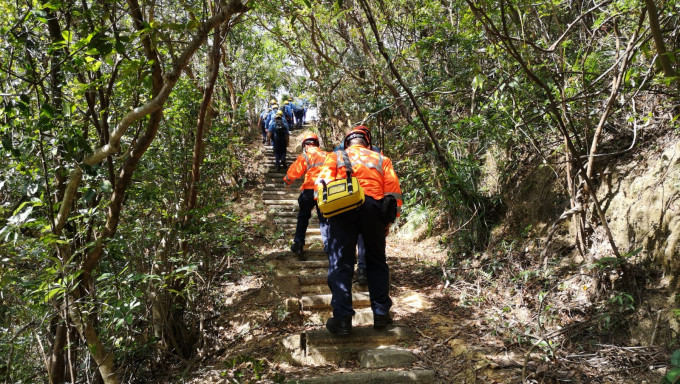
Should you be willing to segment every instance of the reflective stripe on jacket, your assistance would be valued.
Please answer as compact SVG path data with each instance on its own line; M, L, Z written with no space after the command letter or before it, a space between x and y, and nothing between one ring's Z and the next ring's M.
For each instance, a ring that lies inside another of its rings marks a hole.
M360 145L353 145L346 149L353 170L353 174L358 180L365 194L372 197L377 200L381 199L386 195L392 195L397 199L398 211L399 216L403 203L402 196L398 178L393 168L392 162L389 158ZM337 179L346 178L346 169L341 150L327 156L325 162L315 183L320 184L322 179L328 184Z
M294 163L289 168L285 177L283 178L286 183L290 185L297 179L303 175L305 176L304 181L300 189L313 189L315 188L314 184L320 172L328 153L315 146L307 146L306 153L299 155Z

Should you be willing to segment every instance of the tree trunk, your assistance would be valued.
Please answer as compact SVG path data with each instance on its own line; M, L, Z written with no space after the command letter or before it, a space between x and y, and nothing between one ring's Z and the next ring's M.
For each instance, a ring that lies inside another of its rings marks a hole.
M662 68L666 77L673 78L676 76L670 57L666 49L661 28L659 22L657 8L653 0L645 0L645 4L649 19L649 25ZM680 86L680 80L676 79L676 81Z
M427 119L422 112L418 102L416 99L409 86L405 83L386 50L381 38L369 4L364 0L360 0L360 2L369 22L378 46L379 50L385 59L393 75L406 92L416 112L434 147L437 157L437 158L445 170L449 171L451 167L432 130Z
M222 38L225 31L217 31L214 35L211 58L208 69L209 74L207 83L203 93L203 97L198 114L196 132L193 151L191 179L186 207L187 211L184 221L185 227L191 219L191 212L196 206L198 191L198 186L200 179L200 165L203 160L203 139L211 124L213 116L212 109L212 96L214 92L215 84L219 73ZM233 87L230 85L230 92L233 96ZM234 102L232 95L232 103Z
M73 305L69 308L70 314L80 334L85 340L105 383L110 384L119 382L115 369L113 354L107 350L99 338L92 321L86 316L81 315L78 302L94 290L93 272L101 258L106 241L116 233L125 192L130 184L134 172L139 161L154 139L162 116L162 108L170 93L190 59L203 43L211 31L230 19L234 13L248 11L239 0L229 0L227 8L206 21L179 57L174 62L171 71L162 77L160 67L152 66L153 98L143 106L136 108L124 116L110 136L109 143L99 148L83 161L88 165L94 165L119 150L119 141L133 122L150 114L145 133L138 139L125 162L111 197L106 222L93 246L85 257L78 285L74 290ZM135 0L129 0L130 10L138 30L142 28L139 6ZM148 55L153 49L148 36L143 36L143 43ZM72 174L71 179L75 185L79 184L79 178ZM63 212L67 217L69 212Z
M67 328L63 319L57 316L59 320L55 330L54 337L48 363L48 370L49 380L51 384L57 384L65 382L65 358L66 338Z

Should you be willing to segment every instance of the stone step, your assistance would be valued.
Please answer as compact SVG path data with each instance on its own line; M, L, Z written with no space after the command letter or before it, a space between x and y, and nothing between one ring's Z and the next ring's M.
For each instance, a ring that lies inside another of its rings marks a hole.
M325 329L312 330L305 332L306 336L305 341L307 348L312 347L317 348L325 346L352 345L356 347L367 346L378 346L383 344L390 345L409 342L415 338L415 333L408 325L392 324L382 331L376 330L372 327L353 327L351 334L349 336L341 337L335 336L331 334Z
M273 252L268 254L269 258L273 260L278 260L278 262L306 261L323 261L327 263L327 254L323 251L321 243L307 243L304 248L304 252L302 256L299 256L287 249L284 251Z
M272 213L272 217L267 219L275 223L278 225L291 224L291 223L296 225L297 221L297 217L298 211L283 211L278 214ZM315 214L309 220L308 228L315 227L319 227L319 221Z
M286 173L286 172L281 171L277 171L274 169L265 173L265 178L274 179L274 180L278 181L280 180L283 184L283 178L285 177Z
M299 289L300 293L304 295L309 294L326 294L330 293L330 290L327 284L324 282L323 284L319 284L311 285L300 286Z
M353 327L351 335L343 337L334 336L324 329L308 331L304 333L285 337L282 341L282 345L288 352L292 360L304 365L316 366L355 360L359 360L359 351L376 348L382 345L400 345L412 341L415 335L410 327L402 325L390 325L385 330L379 331L370 326L364 327Z
M270 160L275 161L275 156L272 148L270 147L265 147L264 153L267 158L267 160L272 159ZM293 159L297 158L298 154L298 153L291 152L287 152L286 157L287 163L289 163L290 164Z
M297 202L297 196L288 196L280 195L282 196L263 197L262 202L268 206L271 205L282 205L287 206L292 205L296 207L296 209L300 207Z
M300 193L299 190L290 190L280 189L276 188L278 189L264 190L262 193L263 197L268 196L299 196Z
M302 256L297 258L302 261L322 260L327 262L327 256L323 249L323 246L320 241L320 236L318 237L319 243L315 244L310 241L310 237L306 237L306 243L304 248L304 252Z
M297 209L293 210L286 209L286 210L280 212L270 208L268 206L268 211L271 209L271 214L275 216L277 216L272 218L272 220L275 220L279 218L293 218L293 220L297 220L297 216L298 212ZM315 215L311 218L314 219ZM287 205L284 207L288 207Z
M330 292L325 279L322 283L319 278L318 283L313 284L311 283L307 285L300 285L300 292L302 295L325 294L329 294ZM363 291L367 289L367 285L363 285L353 281L353 289L357 291Z
M263 188L263 192L272 191L278 191L285 190L287 184L281 179L274 179L266 181ZM300 187L302 183L299 178L291 184L289 188L292 192L293 190L299 195L300 191Z
M321 285L326 283L327 281L327 274L328 273L324 272L323 273L307 274L309 275L300 276L299 281L300 279L300 285L304 286L307 285Z
M299 185L297 181L293 183L293 185L286 189L286 185L282 180L280 183L274 184L267 184L263 187L262 192L264 194L275 192L283 192L291 194L296 194L294 195L299 196L300 192ZM296 187L295 184L298 184Z
M312 325L323 326L329 318L333 317L332 308L320 308L302 311L305 324ZM367 326L373 326L373 313L369 302L367 306L354 308L355 312L352 322L354 327Z
M278 186L273 188L264 188L262 191L262 195L292 195L296 196L296 198L300 195L300 191L299 186L290 187L286 188L286 186L281 179L280 184L277 180Z
M289 216L279 217L273 218L272 220L278 224L289 224L291 223L295 225L297 224L297 215L293 216L294 215L287 215ZM314 216L312 216L309 221L309 227L315 226L316 228L319 225L318 218Z
M317 377L300 379L295 381L296 383L307 384L428 384L436 382L436 376L434 371L425 369L415 369L414 370L382 371L350 372Z
M265 183L267 183L264 185L275 185L274 191L275 190L285 190L285 184L282 179L270 180L272 179L266 179ZM290 188L296 190L298 194L299 197L299 185L294 185Z
M382 347L360 351L359 356L359 363L362 368L407 368L413 365L418 359L409 349L392 346L388 346L386 347Z
M321 271L326 271L328 267L328 261L319 259L319 260L276 259L275 259L269 261L269 264L275 272L277 276L298 276L311 273L317 274Z
M323 249L323 244L321 235L312 234L306 236L306 240L305 249L312 247L315 248L320 249L318 248ZM324 252L324 257L328 257L325 254Z
M269 204L266 206L267 212L270 212L275 215L279 215L280 213L287 212L291 212L295 213L296 216L297 214L297 209L298 209L297 205L289 204Z
M286 267L290 269L328 269L328 263L327 259L320 259L318 260L301 260L285 261Z
M281 225L279 226L284 232L285 233L289 235L294 235L296 231L296 225L294 224L289 224L285 225ZM305 240L311 236L316 236L316 235L320 236L321 232L319 227L318 226L314 227L310 225L307 230Z
M302 310L314 309L323 308L331 308L331 294L323 294L321 295L313 295L305 296L301 297L300 302L302 306ZM356 308L360 308L370 306L370 300L368 292L352 292L352 305Z
M274 267L274 272L277 277L287 278L291 278L290 282L297 284L295 285L300 286L299 281L301 277L307 276L318 273L318 269L290 269L283 267L282 268L279 264L278 268ZM326 289L320 293L325 294L330 292L330 291L326 283L324 284ZM294 282L293 279L298 281Z
M269 157L265 158L263 162L261 163L265 166L271 167L275 165L276 163L274 156ZM298 155L299 154L288 154L286 157L286 165L289 166L297 159Z

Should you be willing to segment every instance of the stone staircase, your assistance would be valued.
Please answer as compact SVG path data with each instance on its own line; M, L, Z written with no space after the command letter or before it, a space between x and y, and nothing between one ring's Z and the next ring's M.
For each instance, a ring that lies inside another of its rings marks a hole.
M334 337L324 327L326 320L332 316L331 295L326 280L328 263L321 239L316 213L313 213L308 227L304 254L300 257L290 252L280 252L272 255L271 264L276 276L274 282L280 290L291 294L284 305L292 318L307 326L312 326L316 329L284 337L281 343L283 359L293 364L311 367L350 363L357 366L352 371L333 374L329 376L309 377L295 381L302 383L437 383L434 370L412 368L418 358L407 348L415 342L416 335L407 325L393 324L383 331L377 331L372 328L373 319L367 287L355 284L353 288L353 304L356 314L353 318L353 333L347 337ZM286 189L283 180L287 168L277 171L274 167L273 150L266 146L266 163L265 184L262 197L269 216L292 242L297 220L297 201L301 179ZM288 167L296 159L298 154L289 152L286 157Z

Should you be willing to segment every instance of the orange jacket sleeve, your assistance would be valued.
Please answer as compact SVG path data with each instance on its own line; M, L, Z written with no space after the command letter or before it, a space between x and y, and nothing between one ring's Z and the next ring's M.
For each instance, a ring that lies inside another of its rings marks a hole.
M317 147L309 147L305 155L305 158L307 169L304 180L300 190L309 189L315 189L315 182L319 174L327 156L326 152Z
M307 169L306 163L307 163L305 159L304 154L298 156L295 162L291 165L287 171L286 175L283 179L288 185L292 184L294 181L304 175Z
M391 195L395 197L397 201L397 216L400 216L401 208L403 204L403 200L398 178L394 169L391 161L388 157L384 157L383 165L384 185L383 187L385 195Z

